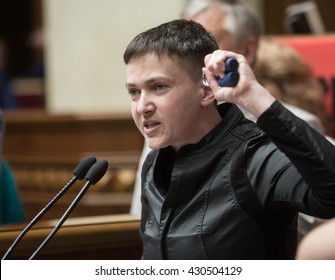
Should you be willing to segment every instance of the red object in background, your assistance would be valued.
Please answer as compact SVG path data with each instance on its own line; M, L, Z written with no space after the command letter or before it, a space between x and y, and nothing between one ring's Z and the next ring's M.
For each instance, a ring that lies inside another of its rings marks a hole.
M283 37L277 37L276 40L292 47L297 50L300 55L311 65L315 75L317 78L321 78L325 81L327 86L327 90L325 93L325 97L327 112L330 116L334 118L335 112L335 91L334 87L335 73L335 35L314 35L312 36L305 36Z
M276 40L292 47L297 50L300 55L311 65L315 75L318 79L321 79L325 86L325 102L328 116L335 122L335 35L329 34L325 35L313 35L282 37L276 37Z

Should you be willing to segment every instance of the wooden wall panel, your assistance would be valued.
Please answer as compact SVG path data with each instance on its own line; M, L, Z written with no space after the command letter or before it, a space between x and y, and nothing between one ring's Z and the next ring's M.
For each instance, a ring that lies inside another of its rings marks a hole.
M79 161L86 156L90 155L109 161L109 168L105 176L96 184L90 187L85 195L74 211L72 215L79 216L128 213L139 159L143 146L143 138L129 114L53 114L42 111L30 111L5 111L6 128L4 142L4 157L9 163L15 177L19 191L27 211L28 220L34 217L58 192L73 176L73 170ZM85 182L77 182L52 209L47 215L48 218L58 218L66 209Z

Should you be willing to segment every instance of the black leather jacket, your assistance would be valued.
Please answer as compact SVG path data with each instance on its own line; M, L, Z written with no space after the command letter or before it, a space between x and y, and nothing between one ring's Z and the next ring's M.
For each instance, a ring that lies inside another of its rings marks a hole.
M293 259L297 243L296 222L297 211L322 218L335 217L335 147L303 121L297 118L276 100L269 109L261 115L256 124L246 119L235 105L223 104L219 109L222 119L221 123L198 143L184 146L176 154L170 147L150 152L143 166L142 175L142 210L141 233L143 244L143 259Z

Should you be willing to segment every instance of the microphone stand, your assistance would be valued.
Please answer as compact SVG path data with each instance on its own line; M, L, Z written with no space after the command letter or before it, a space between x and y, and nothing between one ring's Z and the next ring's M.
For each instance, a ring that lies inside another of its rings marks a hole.
M86 183L80 191L76 197L63 215L52 231L45 239L42 243L37 249L31 256L28 260L32 260L36 258L36 257L49 241L56 233L71 213L80 200L91 185L96 183L103 177L107 170L108 166L108 162L104 160L100 160L95 163L89 170L86 175L87 182Z
M92 156L90 156L80 161L78 165L75 168L73 172L74 176L53 198L33 219L23 230L12 244L5 254L2 258L2 260L4 260L8 258L11 254L18 243L23 237L44 215L64 194L78 179L82 180L88 172L92 165L96 163L96 158Z
M42 243L32 255L29 259L30 260L32 260L36 258L40 252L46 245L49 241L56 233L61 227L62 225L71 213L80 200L88 189L92 183L89 181L88 180L76 197L63 215L58 222L52 231L45 239Z
M2 259L3 260L7 259L11 254L18 243L24 236L40 219L58 200L75 182L77 180L77 176L74 176L58 193L58 194L54 196L52 200L37 214L33 219L24 229L15 240L5 254Z

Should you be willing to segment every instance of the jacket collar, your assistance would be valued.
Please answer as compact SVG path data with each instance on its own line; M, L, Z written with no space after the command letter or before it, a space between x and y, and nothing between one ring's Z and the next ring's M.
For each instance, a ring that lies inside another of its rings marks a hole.
M188 154L193 151L200 151L203 149L208 149L210 145L215 145L219 140L220 142L221 137L225 137L229 132L238 122L243 116L243 115L239 108L235 104L227 103L222 104L218 105L218 110L220 115L222 119L220 123L211 131L201 139L198 143L186 145L181 148L178 152L179 155L183 155L184 153Z

